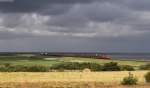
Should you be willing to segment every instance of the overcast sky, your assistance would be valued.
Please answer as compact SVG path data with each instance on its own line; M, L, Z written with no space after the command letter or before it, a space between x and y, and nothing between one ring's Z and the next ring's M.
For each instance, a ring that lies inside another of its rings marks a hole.
M0 52L17 51L41 51L60 52L64 52L62 51L69 52L98 52L96 51L103 52L150 52L150 0L0 0Z

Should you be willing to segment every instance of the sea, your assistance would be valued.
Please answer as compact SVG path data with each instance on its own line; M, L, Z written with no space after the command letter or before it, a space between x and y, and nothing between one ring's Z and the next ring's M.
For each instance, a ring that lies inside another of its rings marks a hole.
M64 54L68 54L68 53L80 55L80 54L89 55L93 55L91 56L96 55L98 54L99 55L104 55L108 56L112 59L123 60L150 60L150 53L119 53L121 52L117 53L119 52L116 53L112 52L114 53L102 52L103 53L99 52L47 52L53 54L58 54L58 55L63 53ZM3 55L1 56L5 55L3 56L7 55L10 56L8 55L13 55L17 53L21 53L19 52L12 52L14 53L10 52L0 52L0 56ZM42 53L40 52L29 52L27 53L33 54L38 54L38 55ZM22 53L24 53L23 51ZM24 52L26 53L28 52Z
M112 58L112 59L116 59L127 60L150 60L150 53L100 53L106 55Z

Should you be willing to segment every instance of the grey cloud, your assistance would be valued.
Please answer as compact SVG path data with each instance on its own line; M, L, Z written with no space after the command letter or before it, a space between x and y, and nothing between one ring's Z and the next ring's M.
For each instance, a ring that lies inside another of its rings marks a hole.
M150 1L148 0L125 0L125 3L122 3L132 9L136 10L145 11L150 11L150 8L149 10L150 6L149 3L150 5Z
M18 33L20 34L8 31L0 31L0 40L9 40L13 39L24 38L33 37L33 36L27 33L28 34L24 33Z
M3 21L0 25L3 26L10 28L14 28L20 24L22 22L20 18L23 16L20 14L2 14L1 17L2 21Z
M95 22L113 22L115 20L126 18L130 17L130 16L132 12L126 8L120 7L122 6L117 6L113 4L107 3L94 3L90 4L82 5L78 4L74 5L71 10L66 13L62 15L53 17L50 21L49 19L48 25L52 25L64 27L70 27L77 30L83 27L87 26L88 23L92 21Z
M64 11L64 10L62 6L61 8L61 4L63 6L69 4L80 3L88 3L93 2L98 0L43 0L45 1L41 0L15 0L12 2L0 2L0 11L5 12L9 12L7 13L11 12L15 12L19 13L24 12L40 12L42 10L46 9L46 10L50 9L51 10L48 10L52 12L49 12L53 14L56 13L58 13ZM59 8L58 10L56 6L56 9L54 5L59 5L58 8ZM67 9L66 6L64 8ZM44 13L46 13L45 11ZM52 13L53 12L55 12L53 13Z
M0 11L5 12L15 12L19 13L24 12L38 12L48 13L57 14L61 12L63 13L65 9L65 12L67 8L72 8L70 7L66 7L63 5L67 5L78 4L82 4L86 3L87 4L92 3L96 1L98 3L106 3L115 4L117 7L117 5L124 6L131 9L138 10L149 10L149 5L150 1L148 0L43 0L45 1L41 0L14 0L14 2L0 2ZM61 5L57 7L56 7L53 5ZM47 10L44 12L43 12L44 10L45 9ZM47 11L51 11L52 12L46 12ZM52 10L48 10L48 8L50 9ZM60 7L62 8L59 8ZM57 9L58 8L60 9Z
M149 18L150 13L148 4L150 1L146 0L87 0L44 0L46 1L40 0L15 0L15 2L0 2L0 51L11 51L15 50L24 51L39 51L47 49L49 51L100 51L98 50L107 51L150 51L148 47L150 43L149 35L150 35L149 25L150 23L150 16Z

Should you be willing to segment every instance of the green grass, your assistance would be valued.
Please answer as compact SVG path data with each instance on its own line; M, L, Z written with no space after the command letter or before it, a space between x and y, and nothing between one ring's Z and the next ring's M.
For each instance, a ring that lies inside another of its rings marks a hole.
M55 60L51 61L43 60L45 59L42 59L46 57L31 57L33 58L29 57L18 57L14 56L16 57L12 56L8 56L6 57L0 57L0 64L7 63L13 64L16 65L38 65L51 66L53 64L55 64L59 62L60 61Z
M95 63L102 64L110 62L116 62L120 65L130 65L136 67L141 66L139 65L143 65L150 62L148 61L140 61L132 60L134 61L126 60L105 60L99 59L89 58L85 58L69 57L58 57L52 58L54 57L40 56L32 56L34 57L26 56L0 56L0 64L7 63L13 64L16 65L38 65L51 66L51 65L63 62L90 62Z

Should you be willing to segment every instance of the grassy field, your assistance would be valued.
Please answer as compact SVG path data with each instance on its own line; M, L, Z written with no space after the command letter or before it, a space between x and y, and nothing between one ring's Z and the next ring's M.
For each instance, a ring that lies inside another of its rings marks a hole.
M121 87L120 82L123 78L123 77L128 76L128 72L127 71L109 72L79 72L75 71L77 72L45 72L41 73L21 72L1 72L0 75L0 88L150 88L150 85L144 83L145 81L143 77L147 71L133 71L132 74L134 74L139 80L139 85L130 87L128 86L122 86ZM110 62L116 62L120 65L130 65L136 67L150 62L148 61L139 61L133 60L135 61L127 60L106 60L90 58L85 58L65 57L50 57L42 56L22 55L18 55L16 56L0 56L0 64L9 63L15 65L36 65L51 66L54 64L60 63L63 62L90 62L95 63L102 64Z
M143 65L147 63L149 63L149 61L138 61L134 60L134 61L127 60L121 61L123 60L105 60L90 58L85 58L69 57L48 57L40 56L36 57L38 56L33 57L23 56L0 56L0 64L6 63L10 63L16 65L38 65L51 66L51 65L63 62L89 62L102 64L110 62L118 62L118 64L123 65L129 65L137 67L138 66Z
M128 72L127 71L123 71L121 72L55 72L37 73L24 73L20 72L14 73L0 73L0 86L6 86L11 88L12 87L17 88L129 88L127 87L120 86L120 81L124 78L122 77L128 76ZM139 81L138 85L139 84L140 84L139 87L133 87L134 88L150 88L145 86L149 86L147 85L143 85L146 87L140 87L140 86L144 84L145 81L143 76L144 76L147 71L132 71L134 72L130 72L135 75L134 76L138 77ZM36 86L36 85L40 85L37 87ZM133 88L132 87L128 87L131 88ZM32 86L34 87L31 87Z
M42 73L41 71L41 73L21 72L16 72L18 73L14 72L10 73L9 71L9 73L3 72L5 73L0 73L0 82L37 82L41 81L39 82L55 81L88 81L86 80L91 81L93 81L107 83L119 83L122 79L123 77L128 76L128 71L122 71L118 72L48 72ZM144 74L148 71L132 71L134 72L130 72L139 78L139 82L142 83L144 82L144 77L143 79Z

